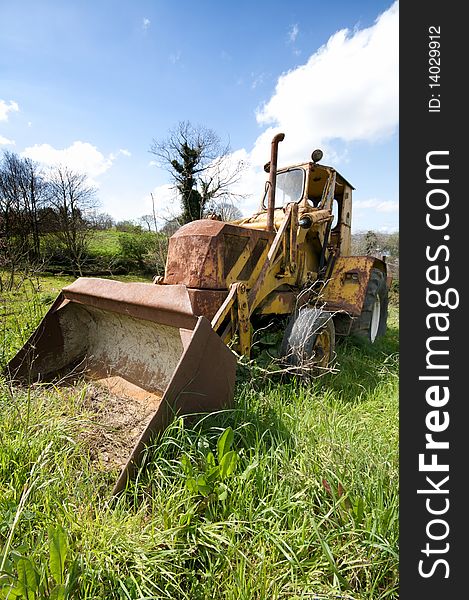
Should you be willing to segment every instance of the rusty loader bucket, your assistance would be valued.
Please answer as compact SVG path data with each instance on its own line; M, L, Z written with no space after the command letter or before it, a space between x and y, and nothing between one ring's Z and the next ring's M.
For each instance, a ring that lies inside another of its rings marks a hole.
M13 380L31 383L56 379L65 380L71 375L82 375L93 381L111 397L120 398L120 410L139 413L135 421L140 424L132 440L130 455L120 457L121 472L113 491L117 493L122 489L138 464L139 456L145 444L154 433L161 431L167 426L175 414L215 411L230 405L234 389L236 362L234 355L223 343L206 318L194 315L187 289L184 285L159 286L145 283L126 283L94 278L81 278L64 288L36 330L25 345L6 367Z

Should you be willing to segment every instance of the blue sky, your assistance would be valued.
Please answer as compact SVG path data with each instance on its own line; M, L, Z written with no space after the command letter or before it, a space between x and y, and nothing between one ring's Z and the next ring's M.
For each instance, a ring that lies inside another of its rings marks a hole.
M336 167L356 188L354 199L353 230L397 230L398 222L398 5L382 1L277 2L170 2L166 0L34 1L0 0L0 150L14 151L49 166L59 161L87 174L97 187L102 210L118 219L137 218L151 211L150 192L155 196L158 215L169 217L177 202L167 173L153 164L149 148L153 138L164 138L179 121L186 120L214 129L224 141L229 140L235 156L249 165L237 191L250 195L239 205L245 214L257 208L263 187L262 165L269 159L269 140L279 130L287 134L279 149L279 163L307 161L314 147L324 148L323 162Z

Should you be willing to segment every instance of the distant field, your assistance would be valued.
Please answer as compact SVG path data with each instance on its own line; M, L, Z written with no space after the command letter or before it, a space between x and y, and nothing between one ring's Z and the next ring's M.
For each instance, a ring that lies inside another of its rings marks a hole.
M118 254L120 250L120 246L118 240L120 233L114 230L107 230L103 231L95 231L90 238L89 251L93 254L112 256Z
M0 378L0 408L2 415L0 442L0 573L0 599L13 589L8 598L188 599L269 600L289 598L398 599L398 309L391 309L387 335L372 346L349 340L337 346L339 371L310 382L278 381L266 376L255 364L239 368L234 408L189 424L180 418L147 451L137 478L117 501L110 501L109 494L117 473L94 461L90 435L96 426L96 415L89 410L89 386L83 382L72 388L41 386L19 390ZM20 347L60 289L74 278L40 278L40 292L27 288L2 298L2 364ZM205 497L190 483L189 470L199 477L207 473L210 449L216 454L218 438L230 427L234 433L232 448L237 457L234 470Z

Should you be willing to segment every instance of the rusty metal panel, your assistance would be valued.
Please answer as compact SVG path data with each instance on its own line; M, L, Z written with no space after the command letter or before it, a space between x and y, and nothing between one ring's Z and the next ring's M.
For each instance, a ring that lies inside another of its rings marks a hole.
M182 285L168 287L146 283L125 283L113 280L82 277L62 289L62 295L64 299L88 306L136 317L136 318L184 327L193 327L196 321L186 287Z
M359 316L362 310L371 271L375 263L374 257L366 256L351 256L337 258L330 280L327 284L321 296L320 300L326 303L326 309L330 311L344 311L353 316Z
M223 274L220 270L220 261L216 238L194 235L189 237L170 238L168 249L168 254L165 272L164 283L168 285L183 284L190 288L220 289L225 287Z
M183 284L190 288L197 288L218 289L222 288L223 274L220 270L222 260L218 254L217 239L226 223L209 219L204 219L189 223L180 228L169 240L168 253L166 265L164 283L170 285Z
M189 289L188 292L194 314L198 316L205 316L210 322L218 310L225 300L228 294L228 290L211 290Z
M230 284L252 257L252 253L246 250L249 243L253 248L260 240L264 240L266 244L274 238L276 234L260 230L251 230L244 227L212 220L204 219L187 224L177 231L170 239L169 244L164 283L170 285L183 284L189 288L198 289L227 290ZM249 273L246 273L244 278L248 279Z

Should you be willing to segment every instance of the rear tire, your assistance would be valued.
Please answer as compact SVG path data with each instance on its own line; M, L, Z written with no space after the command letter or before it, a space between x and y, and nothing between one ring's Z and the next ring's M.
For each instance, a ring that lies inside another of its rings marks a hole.
M378 269L372 269L361 314L354 322L350 333L365 338L373 344L379 336L380 337L386 333L387 326L388 306L388 292L385 274Z
M315 372L319 373L331 366L335 355L335 328L331 313L325 312L319 309L308 307L303 307L296 316L292 316L285 331L281 348L281 354L286 364L295 367L295 371L302 375Z

